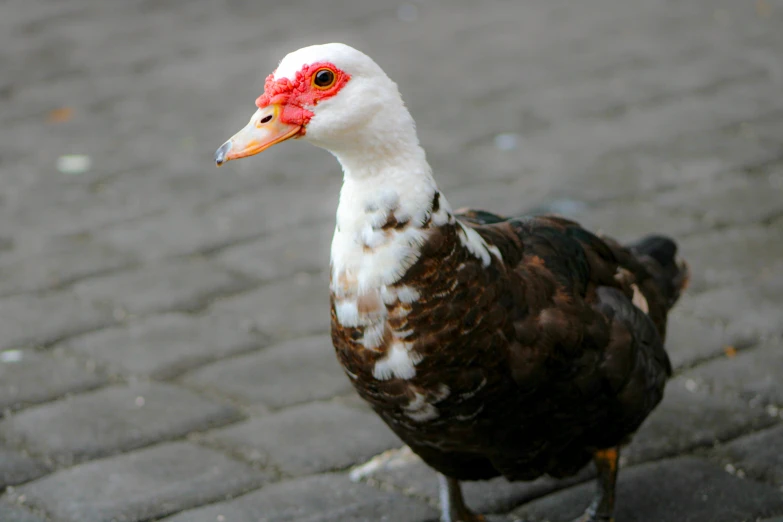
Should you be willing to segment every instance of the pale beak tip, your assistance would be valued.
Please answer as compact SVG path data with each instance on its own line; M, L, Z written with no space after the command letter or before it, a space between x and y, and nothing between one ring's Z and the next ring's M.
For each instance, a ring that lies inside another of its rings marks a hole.
M226 156L231 148L232 144L230 140L222 145L216 152L214 156L214 159L217 167L220 167L226 160Z

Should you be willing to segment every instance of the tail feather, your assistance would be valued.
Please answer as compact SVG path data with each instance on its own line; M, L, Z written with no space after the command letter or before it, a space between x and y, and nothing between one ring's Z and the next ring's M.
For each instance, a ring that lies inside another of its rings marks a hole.
M677 244L671 239L664 236L650 235L628 245L632 252L650 268L668 300L669 307L673 306L687 287L690 275L690 271L686 262L677 256Z

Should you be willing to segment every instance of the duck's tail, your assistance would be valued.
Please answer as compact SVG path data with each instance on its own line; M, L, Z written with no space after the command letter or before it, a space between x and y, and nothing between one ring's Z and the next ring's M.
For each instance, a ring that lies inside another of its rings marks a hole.
M651 271L668 302L669 309L676 303L682 293L688 287L690 272L687 262L677 256L678 247L673 240L665 236L651 235L627 245L640 261L644 262Z

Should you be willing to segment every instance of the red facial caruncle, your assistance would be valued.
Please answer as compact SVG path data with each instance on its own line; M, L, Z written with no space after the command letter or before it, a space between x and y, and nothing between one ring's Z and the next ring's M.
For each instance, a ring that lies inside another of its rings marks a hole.
M301 126L301 136L305 133L306 125L315 114L306 108L315 106L320 102L336 95L349 80L350 76L330 62L317 62L306 66L297 72L294 79L284 78L274 79L274 72L266 78L264 92L256 101L256 106L261 109L273 104L281 106L280 121L288 124Z
M264 94L256 100L257 110L246 126L220 147L215 154L215 162L219 166L228 161L257 154L276 144L305 135L307 125L314 115L311 109L324 100L336 95L350 79L350 75L341 70L329 62L317 62L303 67L295 76L293 80L285 77L275 80L273 74L266 79Z

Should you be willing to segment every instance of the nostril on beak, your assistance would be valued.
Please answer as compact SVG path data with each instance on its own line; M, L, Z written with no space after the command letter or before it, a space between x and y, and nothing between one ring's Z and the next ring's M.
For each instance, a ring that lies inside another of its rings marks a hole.
M259 123L263 124L268 122L271 121L272 117L272 115L268 115L259 121L261 122Z
M229 140L222 145L216 152L214 156L214 159L218 167L222 165L225 161L225 158L232 146L232 142Z

